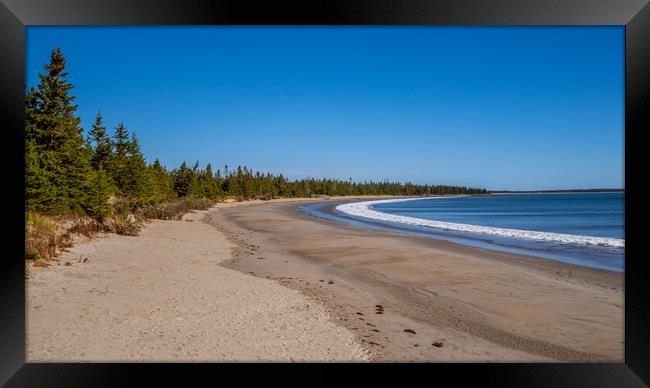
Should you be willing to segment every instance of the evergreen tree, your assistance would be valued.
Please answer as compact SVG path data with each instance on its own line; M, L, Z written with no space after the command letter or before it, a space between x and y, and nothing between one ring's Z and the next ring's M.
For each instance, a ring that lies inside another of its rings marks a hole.
M91 172L89 185L84 200L84 210L88 215L101 222L111 214L111 208L108 201L110 196L112 193L112 187L109 176L106 174L101 165L100 165L98 169Z
M193 166L191 170L192 181L190 190L189 195L200 197L204 196L201 191L200 178L199 161L197 160Z
M179 197L183 197L191 193L192 184L193 178L192 170L188 168L186 162L183 162L177 171L175 171L174 178L174 189L178 196Z
M222 176L221 171L222 170L218 169L217 170L214 177L215 183L216 188L215 186L216 195L219 196L223 196L224 194L222 187L223 187L223 180Z
M114 140L113 143L114 151L116 156L126 158L128 150L129 144L129 132L123 121L115 128Z
M126 167L123 173L123 178L124 186L122 189L124 194L137 202L147 202L153 194L153 187L146 172L146 162L143 154L140 148L135 132L132 132L130 141L126 145Z
M89 132L89 139L92 146L94 146L91 160L93 168L97 170L100 166L104 167L108 165L112 150L111 140L107 134L106 128L103 124L103 118L101 112L98 111L95 122Z
M241 182L241 186L242 196L246 199L254 198L255 194L255 190L254 179L251 171L245 166L242 170Z
M36 210L46 212L50 212L54 210L54 206L57 202L57 198L61 197L57 189L53 184L50 176L51 172L43 168L40 157L33 140L29 140L26 144L25 161L26 174L25 177L25 188L26 204L27 210ZM65 209L56 209L60 211L66 210Z
M27 143L31 141L35 147L38 141L45 142L42 138L41 132L37 126L37 121L39 118L39 104L40 96L37 90L33 87L31 87L25 96L25 138Z
M38 101L38 95L36 90L32 86L25 97L25 130L26 144L25 155L25 184L26 206L28 210L34 210L47 211L51 210L56 199L59 195L56 190L51 181L50 172L42 167L41 154L43 147L38 147L36 141L39 131L36 125Z
M115 132L113 137L112 146L113 153L110 159L110 174L118 189L123 193L127 184L127 176L126 171L128 167L128 161L129 135L128 130L122 121L115 129Z
M220 191L218 187L218 182L213 174L211 165L212 164L208 163L204 171L201 173L200 178L201 196L211 199L215 198L219 195Z
M38 154L37 159L32 155L31 171L26 171L27 186L31 187L26 197L27 205L45 201L52 211L59 212L67 210L82 211L82 198L87 187L90 168L90 151L85 147L80 120L75 114L78 106L73 104L75 97L69 93L74 86L66 80L68 74L65 70L66 60L58 47L52 51L49 63L44 65L45 74L39 74L40 81L37 89L30 89L26 96L26 143L33 148L30 152ZM47 199L34 197L34 195L47 195Z
M177 197L173 187L174 181L173 176L163 167L157 158L152 165L148 168L149 180L154 188L151 200L153 203L157 203L171 200Z

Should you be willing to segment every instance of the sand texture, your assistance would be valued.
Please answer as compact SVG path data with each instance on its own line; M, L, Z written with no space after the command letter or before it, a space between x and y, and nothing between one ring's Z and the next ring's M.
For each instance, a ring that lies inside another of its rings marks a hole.
M112 235L77 245L59 257L59 264L46 268L30 268L27 283L27 362L126 361L221 361L363 360L367 357L348 329L333 323L324 306L272 280L258 278L222 267L219 263L230 258L232 245L222 233L202 221L206 212L198 212L185 217L186 221L157 221L146 226L138 237Z

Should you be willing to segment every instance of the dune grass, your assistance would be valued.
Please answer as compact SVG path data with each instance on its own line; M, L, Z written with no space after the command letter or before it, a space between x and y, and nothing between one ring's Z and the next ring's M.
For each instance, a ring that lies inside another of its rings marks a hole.
M183 215L193 210L206 210L216 202L204 198L188 197L184 197L173 201L154 205L145 206L137 211L137 216L148 219L175 220L180 220Z
M135 236L139 234L143 221L147 219L176 220L181 220L183 215L194 210L205 210L216 202L205 198L185 197L173 201L152 205L143 206L134 211L128 201L117 198L113 199L111 206L111 215L100 222L87 216L74 213L59 215L48 215L36 212L26 212L26 227L25 258L38 266L46 266L49 261L57 256L81 237L91 238L100 233L115 233L121 235Z

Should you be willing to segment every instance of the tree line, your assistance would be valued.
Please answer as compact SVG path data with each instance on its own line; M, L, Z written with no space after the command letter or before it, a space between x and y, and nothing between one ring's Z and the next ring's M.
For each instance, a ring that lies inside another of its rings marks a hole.
M120 198L133 210L143 206L166 202L189 196L213 200L226 197L241 199L291 197L370 195L409 195L413 196L443 194L485 194L488 190L460 186L428 185L394 182L360 182L332 179L304 179L288 180L281 174L264 173L240 166L213 170L209 163L202 169L197 161L191 167L185 162L170 171L157 160L147 163L135 133L122 122L110 132L103 122L103 115L99 111L92 126L85 134L76 112L75 98L71 93L73 86L67 79L66 60L59 48L52 50L49 63L44 64L44 72L38 75L40 80L37 86L29 89L25 96L25 189L27 210L55 214L70 212L85 214L100 221L112 214L111 198Z

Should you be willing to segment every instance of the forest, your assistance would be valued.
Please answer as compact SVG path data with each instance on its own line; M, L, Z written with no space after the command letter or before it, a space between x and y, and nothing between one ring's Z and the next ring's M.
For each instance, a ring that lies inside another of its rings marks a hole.
M25 191L27 212L46 215L79 214L100 222L109 218L132 213L152 218L170 218L159 210L167 204L184 199L199 199L210 202L231 198L238 200L311 197L318 196L384 195L415 196L450 194L487 194L487 189L440 185L424 185L385 181L381 182L307 178L290 180L280 174L256 171L244 166L215 168L208 163L202 167L198 161L169 169L157 159L148 162L143 153L135 131L122 122L111 131L105 126L102 113L98 112L91 128L86 131L81 127L72 91L74 86L67 79L66 60L60 48L54 48L49 63L44 64L38 85L25 92Z

